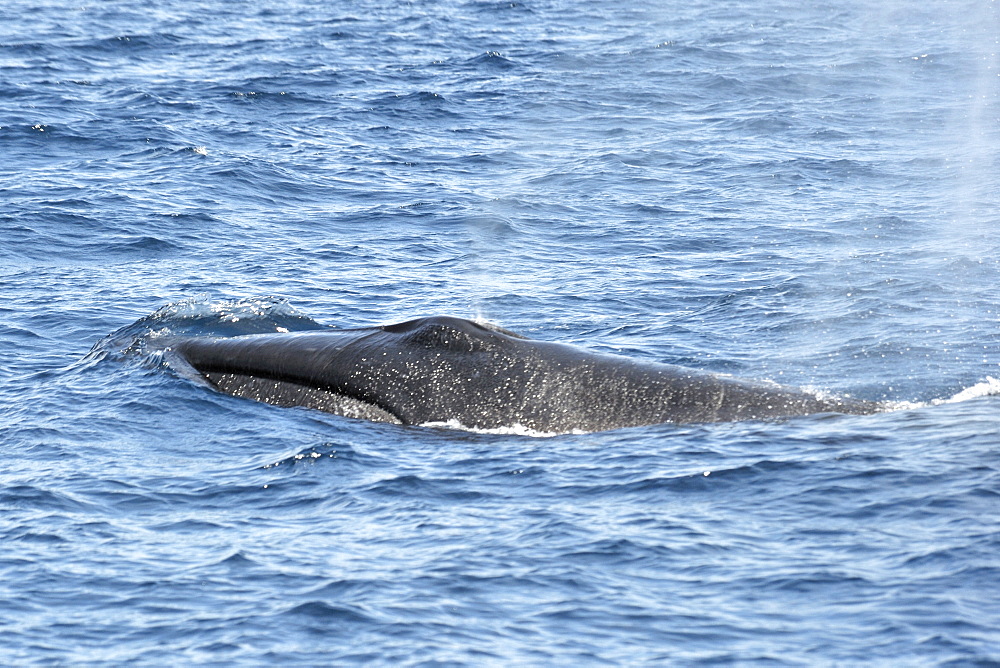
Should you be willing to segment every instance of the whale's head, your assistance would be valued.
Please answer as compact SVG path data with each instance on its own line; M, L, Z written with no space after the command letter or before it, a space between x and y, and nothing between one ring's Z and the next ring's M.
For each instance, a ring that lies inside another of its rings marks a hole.
M458 352L494 351L513 340L528 340L522 336L494 325L450 316L431 316L379 327L381 331L398 336L397 345L426 350L436 350Z

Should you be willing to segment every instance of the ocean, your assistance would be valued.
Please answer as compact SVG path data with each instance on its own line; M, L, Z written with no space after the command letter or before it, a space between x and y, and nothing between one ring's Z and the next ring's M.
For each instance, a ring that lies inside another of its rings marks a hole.
M493 0L288 2L9 0L0 9L0 661L4 665L787 665L1000 666L1000 4L994 1L888 2ZM897 409L869 416L822 414L775 421L660 425L561 435L381 424L227 396L190 381L146 345L151 336L378 325L438 314L484 320L527 336L652 361L890 403Z

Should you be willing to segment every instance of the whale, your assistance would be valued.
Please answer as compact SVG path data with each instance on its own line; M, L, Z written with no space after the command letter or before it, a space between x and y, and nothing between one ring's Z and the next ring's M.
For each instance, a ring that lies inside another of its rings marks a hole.
M878 402L818 394L773 383L741 379L700 370L589 350L575 345L528 338L497 326L451 316L432 316L394 324L348 329L329 329L223 337L195 336L173 341L168 349L175 363L195 374L197 379L226 394L284 407L305 407L347 417L406 425L453 426L474 430L524 429L544 433L592 432L663 423L678 424L780 419L817 413L870 414L883 410Z

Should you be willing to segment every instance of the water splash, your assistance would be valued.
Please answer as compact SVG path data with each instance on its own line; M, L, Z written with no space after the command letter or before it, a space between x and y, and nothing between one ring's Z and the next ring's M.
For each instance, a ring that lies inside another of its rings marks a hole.
M422 427L428 427L450 429L482 434L526 436L536 438L548 438L567 434L578 435L590 433L586 431L575 429L568 431L550 432L537 430L517 423L507 426L492 428L479 428L469 427L454 419L444 421L436 421L419 424Z
M328 328L305 315L289 303L286 299L268 296L233 300L212 300L204 294L169 304L100 340L91 351L90 355L105 354L120 354L128 356L147 356L162 348L165 341L180 336L238 336L252 334L314 330Z
M1000 379L988 376L985 381L973 385L959 392L950 398L933 400L930 404L937 405L955 403L961 402L986 396L1000 395Z

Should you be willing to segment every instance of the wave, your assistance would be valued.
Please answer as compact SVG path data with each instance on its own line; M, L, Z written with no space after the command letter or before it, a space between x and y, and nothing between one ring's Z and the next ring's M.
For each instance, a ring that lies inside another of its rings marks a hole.
M163 306L153 313L104 337L92 349L91 354L104 353L131 355L142 355L162 349L165 341L181 336L214 336L225 337L264 333L284 333L328 328L300 312L285 299L271 296L231 300L213 300L204 294Z

